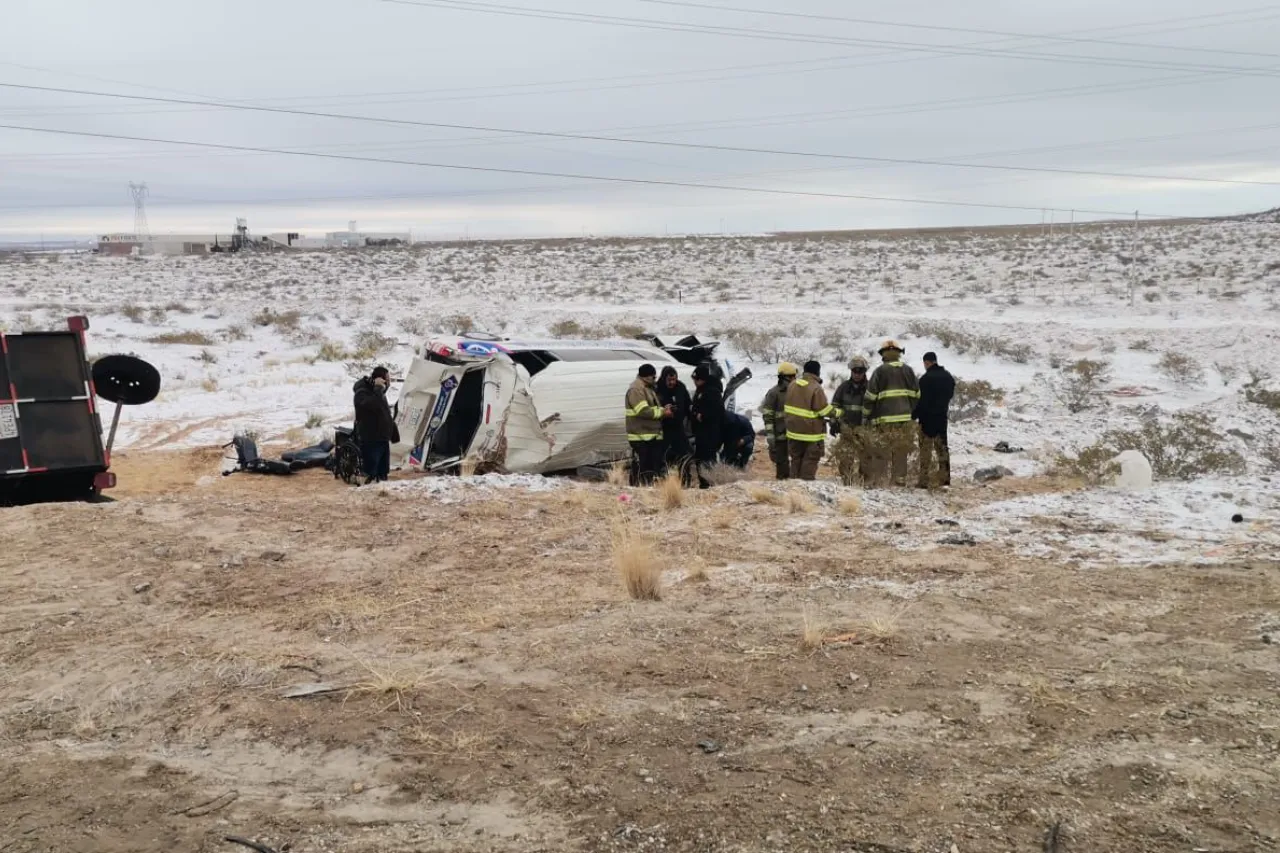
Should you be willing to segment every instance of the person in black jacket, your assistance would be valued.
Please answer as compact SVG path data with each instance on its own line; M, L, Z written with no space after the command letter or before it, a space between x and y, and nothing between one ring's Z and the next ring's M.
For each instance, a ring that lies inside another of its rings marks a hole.
M374 369L370 376L359 380L353 385L355 416L355 429L360 443L363 469L366 475L366 483L374 481L386 481L389 473L391 442L398 440L398 432L385 396L389 383L389 372L386 367L380 366Z
M746 470L754 450L755 438L755 431L750 419L741 414L726 412L724 417L723 434L723 444L720 457L722 462L742 470Z
M687 482L692 462L693 452L688 433L691 411L691 399L688 389L680 380L674 367L666 366L661 371L656 391L662 406L671 406L672 416L663 421L663 435L665 447L665 462L668 467L678 466Z
M715 465L722 441L722 430L724 418L723 388L719 379L714 376L708 365L704 363L694 368L693 377L696 388L691 404L692 422L694 437L694 454L697 464L700 489L709 488L711 484L705 474Z
M930 488L932 476L932 458L936 453L938 465L938 486L950 486L950 463L947 432L949 407L955 391L955 378L939 364L935 353L929 352L923 356L925 371L919 378L919 398L911 417L919 423L920 466L917 484L919 488Z

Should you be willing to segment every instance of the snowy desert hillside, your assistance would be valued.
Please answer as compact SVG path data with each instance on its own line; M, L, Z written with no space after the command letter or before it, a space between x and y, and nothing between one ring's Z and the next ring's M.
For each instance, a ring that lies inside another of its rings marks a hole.
M1280 233L1273 224L1228 222L1194 225L1082 227L1050 234L1039 228L978 232L481 243L343 252L125 259L80 255L0 255L0 327L12 330L56 327L69 312L90 315L92 353L133 352L159 365L165 386L157 404L129 413L121 436L126 447L155 448L214 443L243 428L291 440L347 417L353 372L378 360L405 367L415 347L433 332L548 333L563 337L690 331L724 340L734 365L749 364L758 377L738 398L753 407L770 381L773 361L818 357L835 377L853 353L869 354L886 335L904 339L913 364L929 348L961 379L987 381L994 389L987 413L955 429L962 464L1001 438L1039 455L1086 443L1110 428L1131 426L1144 410L1193 410L1259 473L1278 464L1272 364L1280 337ZM1103 363L1096 387L1073 376L1081 359Z

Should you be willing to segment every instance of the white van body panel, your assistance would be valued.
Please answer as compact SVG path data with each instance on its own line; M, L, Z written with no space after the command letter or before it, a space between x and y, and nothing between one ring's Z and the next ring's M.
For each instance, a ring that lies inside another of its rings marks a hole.
M429 438L453 410L452 393L461 377L475 370L485 371L479 426L462 460L481 470L541 474L615 462L631 456L624 425L624 398L642 363L652 363L658 370L671 365L692 392L692 367L680 363L665 352L634 341L607 342L593 341L575 345L559 341L547 342L547 349L621 349L643 353L641 358L618 360L554 361L531 376L527 369L502 351L472 354L460 349L453 355L461 364L454 366L416 357L406 376L397 418L402 440L393 449L393 464L432 469ZM457 459L440 460L440 465L457 464Z

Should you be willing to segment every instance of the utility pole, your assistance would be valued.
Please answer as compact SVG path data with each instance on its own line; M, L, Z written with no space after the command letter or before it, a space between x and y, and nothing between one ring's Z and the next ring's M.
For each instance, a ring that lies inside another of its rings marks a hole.
M1130 280L1130 306L1134 305L1136 300L1137 264L1139 212L1135 210L1131 249Z

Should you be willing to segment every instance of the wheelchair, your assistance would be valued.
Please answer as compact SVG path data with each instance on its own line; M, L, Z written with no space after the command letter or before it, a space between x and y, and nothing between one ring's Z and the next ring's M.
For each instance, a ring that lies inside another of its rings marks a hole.
M334 477L350 485L361 485L367 476L363 469L363 459L356 427L335 427L334 447L331 458L331 469Z

